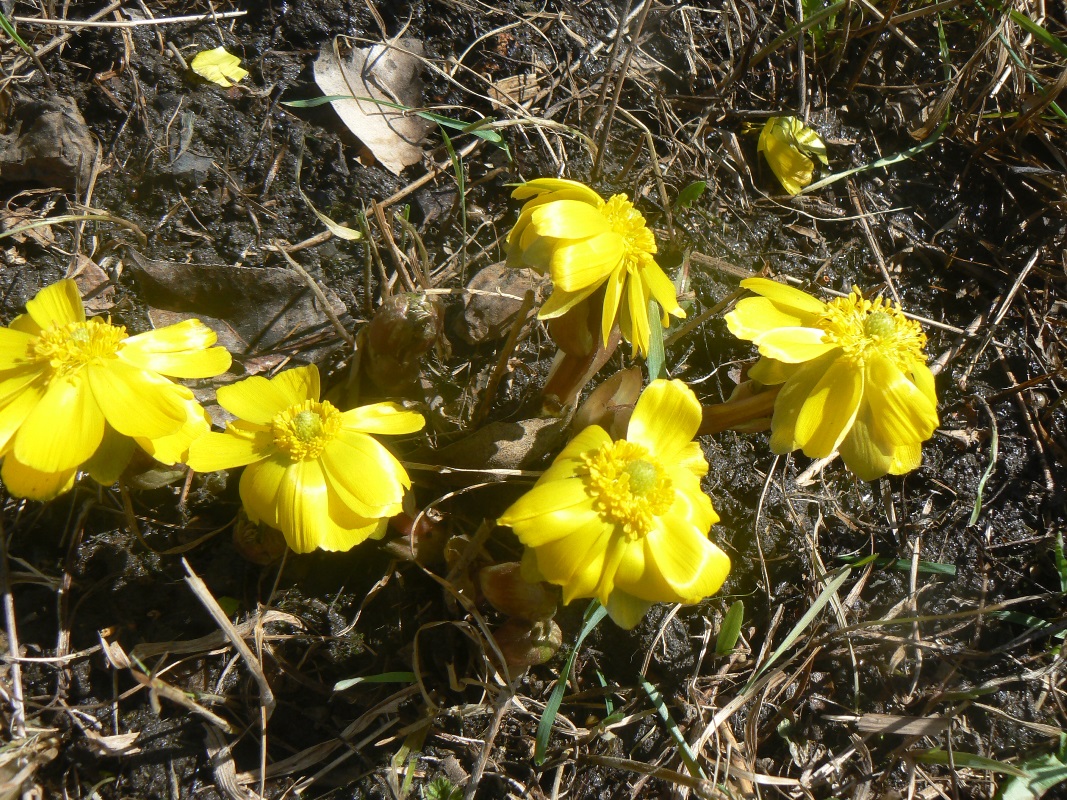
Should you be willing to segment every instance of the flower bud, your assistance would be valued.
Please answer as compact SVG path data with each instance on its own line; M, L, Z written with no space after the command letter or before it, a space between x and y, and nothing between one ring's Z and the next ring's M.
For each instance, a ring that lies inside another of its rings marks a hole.
M525 620L542 620L551 618L556 610L558 592L548 588L546 584L528 582L522 578L520 564L516 562L507 562L483 567L479 573L479 582L482 593L488 602L499 611L511 617L516 617Z
M562 643L562 631L552 619L529 622L512 617L494 631L494 637L509 666L514 669L523 669L544 663L550 659L559 649Z

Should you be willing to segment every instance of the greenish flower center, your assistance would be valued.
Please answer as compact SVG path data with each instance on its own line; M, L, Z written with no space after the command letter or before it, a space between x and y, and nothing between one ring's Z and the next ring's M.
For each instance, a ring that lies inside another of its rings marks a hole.
M126 337L126 329L97 319L90 319L83 322L74 322L61 325L54 325L41 333L31 346L31 357L41 361L48 361L51 367L61 374L70 373L94 361L115 357Z
M602 517L619 526L624 536L630 541L642 538L654 528L655 518L668 512L675 501L675 492L670 478L645 447L637 444L622 440L603 445L596 451L581 456L582 464L577 470L593 500L593 506Z
M832 300L827 304L826 311L815 323L824 333L824 341L833 343L841 347L846 357L860 367L876 353L890 359L902 370L910 369L915 363L925 363L926 337L918 323L905 317L899 306L880 297L870 300L863 297L859 290L854 288L849 296Z
M342 414L329 402L308 400L295 405L276 415L270 424L275 446L282 452L288 455L293 462L310 460L318 457L329 443L333 441L341 430Z

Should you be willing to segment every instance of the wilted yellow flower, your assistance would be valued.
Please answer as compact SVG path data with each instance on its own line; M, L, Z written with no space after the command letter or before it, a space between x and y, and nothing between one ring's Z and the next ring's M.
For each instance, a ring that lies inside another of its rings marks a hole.
M76 284L69 279L44 287L27 305L27 313L15 318L8 328L0 328L0 454L4 457L1 475L7 490L17 496L46 500L70 488L80 467L102 483L111 484L126 466L135 442L158 460L170 464L182 460L192 440L210 429L207 416L189 389L163 377L200 378L216 375L228 369L232 359L225 349L213 346L217 335L195 319L128 337L125 328L97 318L87 319Z
M191 61L190 68L198 75L207 80L228 89L248 75L248 71L240 67L240 60L236 55L230 54L223 46L214 49L198 52Z
M510 507L498 521L511 527L527 549L523 564L530 578L561 585L564 604L581 597L598 597L616 623L627 628L635 626L654 602L695 603L719 590L730 569L729 557L707 538L710 527L719 520L707 495L700 489L700 478L709 470L699 443L692 441L701 419L701 406L691 390L681 381L654 380L640 396L628 425L626 438L615 441L597 424L584 429L565 448L531 490Z
M239 418L228 425L225 433L208 433L192 445L188 462L192 469L203 472L246 466L240 482L241 499L250 519L281 530L291 548L300 554L319 549L345 552L368 537L382 537L388 518L400 512L404 493L411 483L402 465L370 434L410 434L423 428L423 416L387 401L342 412L320 397L319 372L314 365L287 370L271 379L255 376L217 390L218 404Z
M655 299L662 310L662 326L669 326L669 316L684 318L673 283L654 260L657 247L653 233L625 194L616 194L606 201L586 185L571 180L539 178L518 186L511 196L526 201L508 238L508 264L550 272L555 290L539 311L539 319L558 318L602 289L602 337L605 344L617 320L625 339L633 344L634 353L647 354L649 346L649 299Z
M771 449L780 454L799 448L810 457L822 459L838 449L846 465L864 481L888 474L904 474L921 464L921 445L938 426L934 378L925 361L926 338L919 324L906 318L898 305L879 298L868 300L855 287L848 297L834 299L827 303L794 288L767 279L753 278L742 281L741 286L761 296L741 300L725 318L732 334L756 344L763 358L749 371L750 378L768 385L784 384L776 400L772 418Z
M814 156L827 166L826 146L815 131L804 125L796 116L770 117L760 133L757 149L764 154L772 170L785 190L791 195L795 195L812 182L814 164L809 156Z

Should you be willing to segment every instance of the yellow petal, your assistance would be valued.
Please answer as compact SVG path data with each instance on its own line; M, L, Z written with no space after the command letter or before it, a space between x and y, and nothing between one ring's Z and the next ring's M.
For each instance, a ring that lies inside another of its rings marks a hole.
M537 178L516 186L511 195L513 199L523 200L550 192L558 192L567 197L580 200L596 207L602 206L605 202L597 193L584 184L566 179L552 178Z
M811 458L824 458L834 452L842 442L855 420L864 390L863 372L843 357L829 366L804 402L796 421L794 437L798 446Z
M571 535L532 549L536 556L537 570L546 581L563 587L563 603L567 604L577 597L592 597L603 576L606 554L612 539L616 534L613 526L598 518L589 518L582 526L575 528Z
M345 432L340 435L325 448L320 456L324 472L331 488L352 511L366 519L392 516L400 512L405 489L410 487L410 480L404 468L389 451L371 437L361 433Z
M555 319L565 314L587 299L600 287L595 283L577 292L566 292L556 286L549 298L542 306L538 314L538 319Z
M770 299L763 297L749 297L740 300L732 311L725 316L728 329L737 338L750 341L770 331L781 328L811 327L810 322L814 319L814 315L806 314L802 315L791 313Z
M824 331L816 328L800 327L782 327L762 333L752 339L761 355L791 364L806 362L818 358L831 351L839 348L839 344L824 340Z
M601 316L601 337L604 344L609 341L612 330L616 323L625 285L624 281L627 275L625 268L621 264L611 272L605 285L603 309Z
M195 55L190 64L190 68L198 75L209 81L226 88L230 87L244 78L248 75L248 71L240 67L240 59L236 56L227 52L224 47L219 47L212 50L201 51Z
M605 608L609 616L616 625L626 630L632 630L642 620L654 603L643 600L616 588L610 595Z
M806 186L811 183L814 168L814 164L801 150L797 145L795 131L805 128L799 121L792 117L784 118L771 117L765 126L759 138L758 151L763 152L772 170L789 195L796 195Z
M686 315L678 303L677 298L677 290L673 282L654 261L650 259L647 264L640 271L640 278L648 288L651 295L663 309L664 313L679 318L684 319Z
M645 293L643 284L638 280L628 280L626 298L623 304L623 312L620 316L619 323L623 335L633 346L634 355L647 355L649 349L650 329L649 320L648 299Z
M231 355L223 347L213 347L217 338L215 332L195 318L177 324L150 331L128 338L123 344L119 357L141 368L172 377L192 379L217 376L230 368Z
M902 445L894 449L892 461L888 469L889 473L897 475L904 474L918 468L922 462L922 447L920 442Z
M140 369L119 359L113 359L103 364L91 363L85 369L92 395L110 425L122 434L133 437L158 438L177 432L187 420L185 402L193 397L190 390L154 373Z
M798 365L786 364L774 359L763 357L754 365L750 368L747 374L750 379L766 386L771 386L783 383L796 371Z
M66 377L53 379L38 402L29 413L15 436L13 453L20 463L40 472L54 473L78 467L92 455L100 444L104 433L104 414L86 384L84 372L76 372Z
M34 359L31 351L36 338L32 335L10 328L0 328L0 370L5 371L19 368L33 363Z
M882 449L871 435L872 418L869 403L864 399L851 429L840 445L840 454L847 468L862 480L871 481L888 474L893 462L892 453Z
M206 433L190 444L187 465L196 472L210 472L244 466L266 458L270 454L273 438L268 430L252 432L244 431L231 425L225 433Z
M298 553L311 552L321 546L329 516L329 505L328 490L325 477L317 460L294 462L286 471L278 489L278 518L279 526L291 549Z
M173 433L153 438L138 437L135 442L159 462L170 465L186 461L190 447L193 442L209 433L211 426L210 416L194 398L184 402L185 418L183 424Z
M559 239L585 239L605 233L612 230L608 220L597 208L581 201L561 199L538 206L531 215L531 227L536 230L537 235Z
M388 518L363 518L356 515L335 497L331 493L328 497L328 514L321 526L318 549L334 552L345 552L369 538L374 539L382 539L387 530Z
M625 591L646 600L668 602L695 603L719 590L729 573L731 564L727 555L680 515L669 513L657 519L657 527L643 539L645 570L638 580L623 580L622 570L616 577L616 585Z
M310 365L284 371L272 379L255 376L218 389L216 395L219 404L229 412L242 419L261 425L269 424L274 417L291 406L309 400L319 400L319 376L317 367Z
M793 315L809 324L806 320L812 319L825 313L827 306L824 302L803 291L777 281L764 278L755 277L741 280L740 286L772 301L784 313Z
M523 544L529 547L539 547L549 542L566 537L599 517L581 479L575 478L539 483L508 508L498 520L498 524L510 526Z
M76 468L53 472L41 472L21 463L10 453L4 460L0 476L8 492L14 496L43 501L50 500L72 489L77 472Z
M606 279L613 269L617 267L624 255L624 242L622 236L612 231L597 235L590 238L562 245L554 249L550 264L553 282L559 288L569 292L579 291L592 285L598 285Z
M0 381L0 452L3 452L18 429L43 395L46 387L44 376L39 373L30 372L14 376Z
M838 353L831 353L821 358L801 365L785 383L776 398L772 418L770 445L773 452L780 454L792 451L799 446L795 439L796 421L805 402L826 371L838 356Z
M65 279L41 289L33 299L26 303L27 313L40 328L46 329L53 325L61 326L73 322L85 322L85 316L80 294L74 281L69 279Z
M27 312L17 316L9 323L8 328L14 330L34 336L40 336L42 329Z
M700 424L702 415L701 405L692 390L680 380L657 379L644 389L638 400L628 425L626 440L645 446L654 457L666 463L672 463L684 452L691 456L690 446Z
M912 381L926 397L932 407L936 410L937 402L935 379L929 367L923 362L918 362L905 372L906 377Z
M882 448L887 450L903 445L924 441L930 437L938 424L937 410L927 395L906 378L899 368L886 357L875 355L868 363L867 381L869 386L868 395L872 413L872 431Z
M248 464L245 468L240 481L240 494L243 505L250 519L255 522L260 522L280 530L278 506L279 502L278 495L287 470L292 463L288 457L275 454L270 457Z
M397 403L389 402L383 402L355 408L343 413L342 428L347 431L369 434L391 434L398 435L415 433L424 427L425 421L421 414L406 409Z
M81 467L98 483L104 486L110 486L117 482L119 478L128 465L136 448L134 441L130 438L119 434L107 425L101 445L87 462Z

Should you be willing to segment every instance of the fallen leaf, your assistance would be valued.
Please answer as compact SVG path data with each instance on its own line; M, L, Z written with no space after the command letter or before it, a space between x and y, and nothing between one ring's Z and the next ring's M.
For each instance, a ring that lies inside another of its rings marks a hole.
M313 66L315 81L324 94L333 98L332 105L343 122L385 168L398 176L406 167L422 161L423 151L419 144L433 123L416 116L406 116L393 106L418 107L422 102L421 67L422 43L412 38L402 38L392 43L353 49L346 58L341 57L337 39L323 46Z
M225 88L229 88L247 76L248 71L240 67L240 59L236 56L227 52L222 46L211 50L201 51L193 58L190 66L194 73L207 80Z

